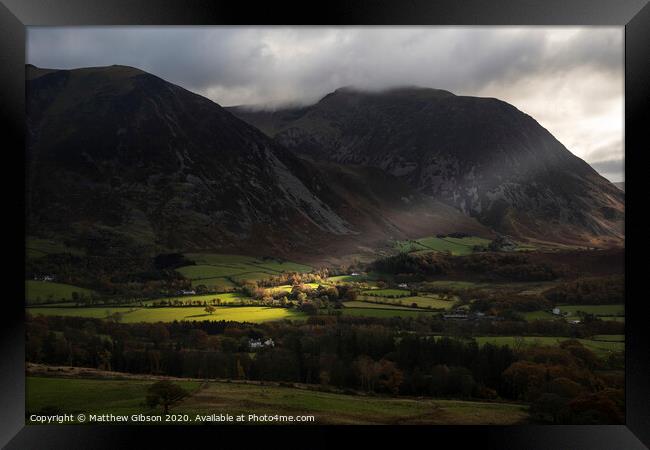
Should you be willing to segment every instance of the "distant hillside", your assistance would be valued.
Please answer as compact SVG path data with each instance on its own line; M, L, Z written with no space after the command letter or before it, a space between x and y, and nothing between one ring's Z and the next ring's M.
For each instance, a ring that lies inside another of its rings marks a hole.
M497 230L511 235L568 243L621 244L623 239L624 193L575 156L532 118L506 103L496 99L458 96L446 91L421 88L400 88L377 92L368 92L345 88L331 93L312 106L277 110L273 112L237 107L229 110L274 138L277 142L299 154L306 154L315 159L380 168L404 181L419 192L432 196Z
M625 191L625 182L614 182L613 184L623 191Z
M333 252L355 253L357 247L390 239L454 231L465 231L490 236L490 230L452 208L419 194L405 183L378 169L315 164L295 156L281 145L211 101L133 67L117 66L63 70L43 69L27 66L29 234L36 236L62 236L79 247L101 254L119 254L178 249L215 249L266 254L290 255L302 252L311 255Z

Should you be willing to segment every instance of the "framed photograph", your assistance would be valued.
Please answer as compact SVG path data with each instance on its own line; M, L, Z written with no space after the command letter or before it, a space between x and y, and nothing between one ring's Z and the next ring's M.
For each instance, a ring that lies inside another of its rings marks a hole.
M201 439L252 446L250 438L294 440L327 447L357 433L371 445L390 439L493 448L644 449L650 442L649 343L640 280L632 271L642 256L643 237L630 226L641 185L634 173L648 144L650 9L646 1L418 1L407 3L336 2L314 8L269 4L258 7L230 2L4 1L0 8L2 120L6 127L5 191L18 217L6 220L15 253L3 317L2 445L9 449L175 447Z

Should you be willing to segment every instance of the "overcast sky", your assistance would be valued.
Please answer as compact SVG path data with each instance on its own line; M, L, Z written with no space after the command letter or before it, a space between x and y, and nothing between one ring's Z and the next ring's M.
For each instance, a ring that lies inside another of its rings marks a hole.
M599 27L276 27L143 27L75 27L71 28L33 27L28 28L27 62L40 67L69 68L118 64L135 66L207 97L222 105L261 104L270 107L290 103L312 103L340 86L378 89L398 85L415 85L448 90L456 94L501 98L534 117L571 151L588 162L611 181L623 181L623 112L624 102L623 67L623 28Z

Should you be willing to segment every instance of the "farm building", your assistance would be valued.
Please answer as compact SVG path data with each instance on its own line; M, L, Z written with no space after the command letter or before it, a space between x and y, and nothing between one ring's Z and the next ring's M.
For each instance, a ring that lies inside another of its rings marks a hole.
M251 349L256 349L264 347L274 347L274 341L270 338L269 338L264 341L263 341L259 339L250 339L249 341L249 345Z
M451 313L447 314L443 314L443 319L447 320L451 319L452 320L467 320L469 316L467 314L459 313Z
M37 281L43 281L50 282L54 281L55 277L54 275L45 275L37 276L39 275L35 276L34 275L34 280Z

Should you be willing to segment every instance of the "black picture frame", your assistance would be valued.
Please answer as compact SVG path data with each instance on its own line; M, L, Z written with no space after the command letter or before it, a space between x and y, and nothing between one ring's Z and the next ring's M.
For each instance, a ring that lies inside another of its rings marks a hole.
M1 329L2 339L0 414L0 444L11 449L44 448L135 448L137 440L146 439L149 447L185 446L201 437L209 437L214 445L223 444L224 438L236 438L248 448L252 437L263 438L269 433L287 432L287 427L255 427L254 432L243 435L240 427L219 427L216 436L214 427L157 427L82 425L25 426L24 317L23 297L24 243L18 236L24 229L24 202L13 194L24 179L25 116L25 80L24 75L26 26L117 25L250 25L254 24L373 25L607 25L625 26L625 121L626 177L626 240L626 271L626 425L614 426L408 427L375 427L363 438L378 442L395 436L417 445L472 445L491 448L562 449L640 449L650 445L650 349L642 298L632 296L640 279L631 270L643 270L643 237L633 229L634 215L640 215L642 206L635 206L641 184L635 176L635 170L642 170L641 154L650 149L647 128L650 123L650 7L647 0L470 0L354 1L304 2L300 4L269 2L254 3L201 0L0 0L0 122L4 128L3 175L6 215L4 224L14 257L8 260L16 273L9 271L6 283L2 314L5 323ZM348 427L302 427L300 441L311 447L334 445L345 434L368 430Z

